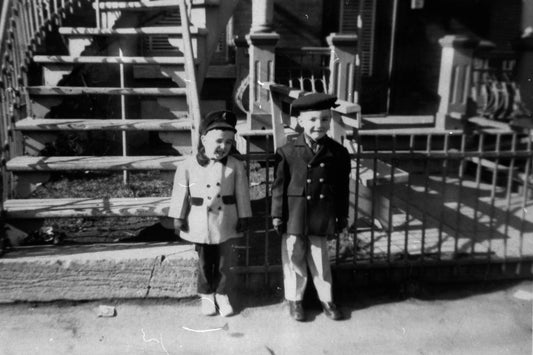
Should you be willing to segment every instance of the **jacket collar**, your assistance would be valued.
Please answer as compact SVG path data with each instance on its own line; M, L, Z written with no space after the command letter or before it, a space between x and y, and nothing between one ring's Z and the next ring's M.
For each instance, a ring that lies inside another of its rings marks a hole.
M206 157L204 153L202 151L198 151L198 152L196 155L196 159L199 165L203 167L207 166L209 164L210 160L210 159ZM228 160L228 156L227 156L222 159L217 162L219 162L224 165L226 165Z
M299 148L300 154L303 159L309 164L317 163L333 156L333 155L329 147L331 140L327 135L321 141L321 147L315 155L309 146L308 146L303 133L302 133L294 140L294 146Z

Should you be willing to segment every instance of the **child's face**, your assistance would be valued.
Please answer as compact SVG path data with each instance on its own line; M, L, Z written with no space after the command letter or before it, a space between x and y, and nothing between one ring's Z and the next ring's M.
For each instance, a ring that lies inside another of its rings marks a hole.
M228 155L234 142L234 132L227 130L214 129L209 131L204 135L201 136L201 140L203 145L205 149L205 154L209 159L214 160L218 160L222 159Z
M331 112L328 108L327 110L307 111L301 112L298 118L298 123L303 129L305 134L314 140L318 140L325 136L330 127L331 117Z

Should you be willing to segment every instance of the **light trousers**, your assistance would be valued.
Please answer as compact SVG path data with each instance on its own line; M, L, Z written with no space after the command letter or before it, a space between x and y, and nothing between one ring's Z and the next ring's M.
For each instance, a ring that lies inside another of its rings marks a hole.
M323 302L332 302L332 279L330 263L328 255L327 238L316 236L299 236L284 234L282 237L282 256L285 300L294 301L301 301L303 298L308 277L308 266L319 298Z

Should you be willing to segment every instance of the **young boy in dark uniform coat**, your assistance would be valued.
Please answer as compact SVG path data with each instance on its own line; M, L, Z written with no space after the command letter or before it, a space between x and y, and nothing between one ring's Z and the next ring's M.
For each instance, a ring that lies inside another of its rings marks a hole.
M276 151L276 170L273 184L271 213L274 227L282 237L282 256L285 297L289 304L291 317L299 321L305 320L305 313L302 306L302 302L309 270L326 316L335 320L341 319L342 315L332 300L332 279L327 244L327 237L343 230L348 222L350 158L348 152L343 146L326 135L331 123L331 107L335 107L336 96L318 93L304 96L294 101L292 105L292 111L303 131L295 141L288 143Z

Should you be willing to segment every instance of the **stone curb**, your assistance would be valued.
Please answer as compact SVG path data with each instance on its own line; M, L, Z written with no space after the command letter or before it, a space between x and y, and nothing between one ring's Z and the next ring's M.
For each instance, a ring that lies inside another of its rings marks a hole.
M120 298L160 298L164 297L179 298L192 297L196 295L197 264L197 255L192 244L156 244L115 245L67 246L54 246L35 248L21 248L5 254L0 260L0 303L19 302L35 302L65 300L75 301Z

